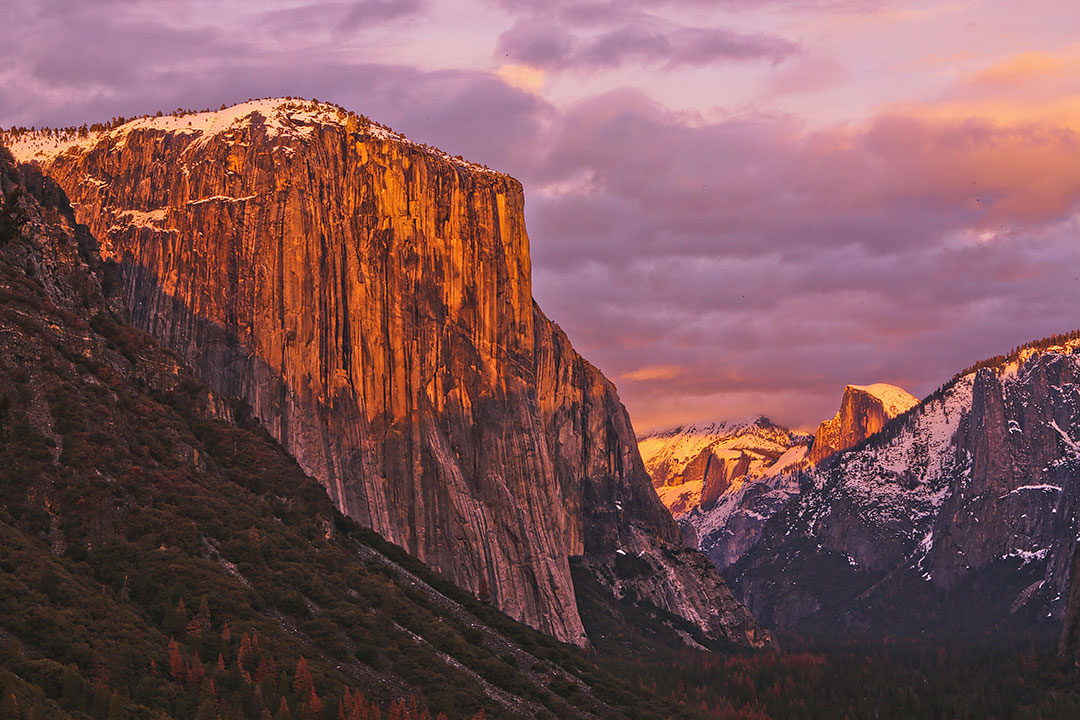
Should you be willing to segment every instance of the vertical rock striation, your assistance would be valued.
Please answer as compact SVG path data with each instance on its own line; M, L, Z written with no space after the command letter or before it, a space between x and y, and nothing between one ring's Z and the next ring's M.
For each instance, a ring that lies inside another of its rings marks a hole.
M102 240L102 254L121 265L124 297L134 322L181 355L216 392L246 399L253 413L309 474L323 482L340 508L473 591L486 584L498 608L562 640L586 644L569 569L569 555L605 557L619 549L679 545L678 530L653 492L637 451L630 422L611 384L573 350L564 334L534 305L521 184L513 179L417 144L333 106L275 100L252 102L216 113L144 119L64 145L14 144L19 159L39 161L72 198L79 218ZM745 634L749 614L731 600L736 619L712 629L741 644L761 643ZM666 609L681 616L684 590L668 592ZM728 592L721 582L707 593Z

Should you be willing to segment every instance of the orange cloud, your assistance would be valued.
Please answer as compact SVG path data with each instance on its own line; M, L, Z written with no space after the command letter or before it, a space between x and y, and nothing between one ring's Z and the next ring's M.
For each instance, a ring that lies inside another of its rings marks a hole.
M1000 126L1039 123L1080 130L1080 44L1056 52L1026 51L998 61L964 77L937 102L904 109L922 117L953 120L975 117Z
M1062 72L1067 62L1062 58L1046 52L1032 51L1019 54L978 72L969 80L971 84L990 88L1004 86L1011 86L1019 82L1029 81L1034 78L1052 76Z
M630 372L625 373L621 376L623 380L638 381L672 380L676 378L683 373L683 369L677 366L669 365L654 365L640 368Z
M497 76L510 86L535 94L543 90L545 79L545 73L543 69L521 64L504 64L496 72Z
M993 114L987 116L968 115L957 118L932 118L895 115L878 119L864 140L864 149L887 161L890 168L887 181L892 187L889 196L927 197L928 190L941 201L959 209L966 208L982 219L981 225L1022 220L1045 220L1059 217L1074 209L1080 194L1080 128L1053 122L1002 122Z

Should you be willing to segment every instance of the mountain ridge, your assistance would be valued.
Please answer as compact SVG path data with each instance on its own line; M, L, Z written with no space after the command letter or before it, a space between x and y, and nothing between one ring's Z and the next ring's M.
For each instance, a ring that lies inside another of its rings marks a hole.
M821 423L813 435L795 432L772 423L762 416L747 422L688 425L639 435L639 446L659 497L674 515L687 542L703 551L722 571L742 557L757 541L766 521L800 491L799 474L820 464L828 464L836 454L871 437L889 423L892 418L917 405L918 400L899 387L885 383L867 385L846 385L837 414Z
M1077 521L1074 440L1077 430L1076 352L1080 335L1074 332L1027 343L1011 353L980 362L955 377L860 444L831 457L825 464L801 477L802 490L766 526L759 544L725 573L746 600L753 598L758 611L780 625L806 621L908 631L916 624L955 623L978 628L997 623L1034 623L1060 619ZM907 597L903 611L884 616L885 597ZM781 580L773 571L778 563L796 563L801 569ZM977 587L995 599L964 597L964 587ZM971 609L964 619L956 614L964 603Z

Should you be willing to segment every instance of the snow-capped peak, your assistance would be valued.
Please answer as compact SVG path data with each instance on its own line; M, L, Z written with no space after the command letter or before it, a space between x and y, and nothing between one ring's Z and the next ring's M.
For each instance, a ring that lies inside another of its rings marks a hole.
M880 382L867 385L848 385L849 388L866 393L880 400L887 415L894 418L919 404L919 399L898 386Z
M1 138L19 162L36 162L45 166L54 158L68 151L85 151L106 139L122 144L128 134L141 130L157 131L196 136L195 142L204 143L223 132L261 122L269 138L285 136L307 137L319 126L351 127L366 136L420 147L452 163L474 170L493 172L484 167L415 142L388 128L331 103L279 97L248 101L220 109L197 112L178 111L174 113L140 117L109 129L83 130L72 128L0 133Z

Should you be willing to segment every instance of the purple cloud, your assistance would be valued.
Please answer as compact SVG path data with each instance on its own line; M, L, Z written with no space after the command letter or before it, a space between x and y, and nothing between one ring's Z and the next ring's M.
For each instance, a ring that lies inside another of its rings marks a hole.
M780 422L810 425L834 411L845 382L892 381L922 395L960 367L1026 340L1073 327L1080 298L1080 228L1074 219L1080 194L1079 140L1072 130L1047 124L1009 125L893 114L869 119L864 125L812 131L791 116L749 113L715 121L682 115L633 90L610 91L562 109L483 70L423 70L409 65L370 61L363 30L380 24L422 22L425 8L414 2L316 3L293 15L284 5L244 6L244 21L275 38L270 43L199 16L195 2L156 16L157 4L137 1L9 3L0 35L12 61L0 75L0 124L68 125L170 109L214 107L254 97L289 95L329 99L380 120L416 139L513 174L525 183L536 296L550 317L563 324L580 350L615 380L639 428L694 419L765 413ZM661 68L751 58L772 63L794 49L783 41L657 22L636 6L573 2L556 6L548 23L517 24L502 35L503 57L552 69L648 64ZM354 11L359 23L343 38L343 21ZM801 75L836 72L810 66Z
M685 420L764 413L781 422L811 426L834 410L844 383L886 380L923 395L963 366L1036 337L1075 327L1080 257L1075 216L1080 200L1080 168L1070 161L1080 140L1069 130L1039 126L1003 127L968 120L944 121L887 114L862 127L810 132L788 117L752 116L709 124L688 121L636 93L625 91L588 100L567 111L555 129L550 153L526 184L538 299L591 360L616 381L640 428Z
M330 30L337 34L380 27L390 22L420 16L426 8L424 0L356 0L352 2L314 2L306 5L267 10L258 17L257 24L267 32L290 34L319 32Z
M669 70L682 66L702 66L719 62L762 60L779 63L797 51L797 45L780 37L761 33L745 34L722 28L667 28L645 23L631 24L590 36L574 35L559 24L528 19L520 21L500 36L496 49L498 57L547 69L609 69L632 63L660 65Z

